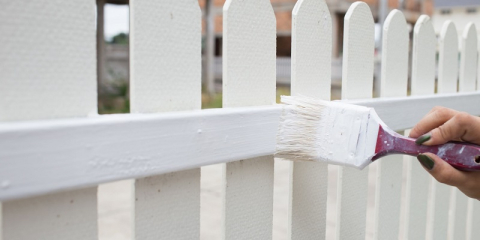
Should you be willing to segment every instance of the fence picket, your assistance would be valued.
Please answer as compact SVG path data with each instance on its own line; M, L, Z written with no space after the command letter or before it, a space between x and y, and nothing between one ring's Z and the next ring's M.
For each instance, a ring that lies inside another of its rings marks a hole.
M459 92L470 92L475 91L476 87L477 63L477 56L478 52L477 47L477 32L474 24L469 22L462 33L461 42L460 70L459 87Z
M435 66L436 40L434 29L430 18L423 14L417 21L414 28L414 34L412 56L412 72L411 95L423 95L434 94L435 88Z
M457 92L458 70L458 35L454 24L450 21L446 21L442 27L439 42L439 55L438 78L438 93L452 93ZM432 197L430 200L430 204L434 206L428 217L431 226L427 228L427 240L436 239L447 239L448 233L448 224L450 203L451 187L440 183L433 179L432 186L431 185Z
M342 88L342 99L371 98L373 89L374 23L370 9L366 3L362 2L355 2L348 10L345 16L344 39L343 71ZM361 171L350 168L339 167L337 183L337 210L336 239L362 239L365 237L366 221L366 213L368 189L368 178L369 168L366 168Z
M407 95L408 69L408 56L409 38L406 20L403 14L397 10L392 10L384 22L382 45L383 43L382 62L381 97L398 97ZM398 238L399 230L400 213L402 182L403 157L399 155L393 155L376 162L377 166L375 202L375 218L374 239L394 239Z
M411 91L412 95L425 95L434 94L435 74L436 39L431 20L427 15L421 15L414 27L414 36L412 58L412 80ZM408 192L406 201L408 201L407 205L405 222L404 237L409 239L422 238L426 238L428 202L431 178L416 159L412 157L406 156L407 162L407 180L406 191Z
M130 0L130 64L131 98L131 112L138 113L149 113L171 111L201 109L201 12L197 1L185 0L159 1L138 0ZM135 239L198 239L200 234L200 168L139 179L135 180Z
M243 1L227 0L224 6L223 15L223 107L230 107L265 105L275 104L276 64L276 22L274 12L269 0L247 0ZM225 221L225 239L272 239L274 162L272 155L257 158L243 160L226 164Z
M458 70L459 65L458 56L458 36L457 31L455 25L452 21L446 21L443 25L441 30L439 42L439 50L438 83L438 93L452 93L457 92Z
M461 192L457 189L456 188L452 191L454 192L453 198L454 196L454 206L453 214L454 215L450 216L454 218L450 224L454 223L453 224L452 234L451 232L449 235L452 236L448 239L466 239L467 222L468 204L468 197L467 197Z
M326 1L310 0L300 0L296 4L292 14L292 66L291 95L302 95L326 100L330 100L331 78L332 21ZM291 239L324 239L326 227L326 211L328 172L328 165L323 163L303 162L294 162L293 166L291 214Z
M0 121L15 121L75 117L86 117L91 114L96 114L96 79L95 10L93 1L51 1L47 0L33 1L20 0L12 2L2 2L0 10L0 31L4 35L0 39L0 85ZM95 239L97 235L97 187L54 193L41 196L3 202L2 232L4 240L27 239ZM23 166L24 173L47 170ZM45 161L45 166L52 164ZM7 183L13 186L17 183Z
M477 33L474 24L470 23L465 28L462 35L462 40L460 62L459 92L468 92L475 91L476 87L477 55ZM453 224L452 233L450 233L453 239L467 239L467 222L468 204L469 202L468 197L457 189L454 189L454 203L455 205L452 217L451 224Z
M477 201L472 199L473 203L472 206L471 215L470 226L470 231L468 232L467 239L472 239L472 240L480 238L480 228L477 227L475 223L479 223L478 222L480 219L480 203Z

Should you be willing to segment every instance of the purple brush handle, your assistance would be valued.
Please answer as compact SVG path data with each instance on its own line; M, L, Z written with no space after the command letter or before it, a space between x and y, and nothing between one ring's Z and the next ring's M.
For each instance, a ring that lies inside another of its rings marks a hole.
M467 143L455 142L451 142L441 145L431 146L417 145L414 139L403 136L394 132L390 133L386 131L380 126L376 144L375 155L372 159L372 161L384 156L392 154L404 154L414 156L416 156L422 153L431 153L435 154L457 169L465 171L480 171L480 146Z

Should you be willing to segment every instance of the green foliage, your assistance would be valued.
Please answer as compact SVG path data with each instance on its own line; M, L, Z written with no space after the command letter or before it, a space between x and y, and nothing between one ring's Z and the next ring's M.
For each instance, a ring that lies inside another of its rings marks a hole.
M125 33L120 33L116 35L115 35L109 43L114 44L123 44L125 45L129 43L129 35Z

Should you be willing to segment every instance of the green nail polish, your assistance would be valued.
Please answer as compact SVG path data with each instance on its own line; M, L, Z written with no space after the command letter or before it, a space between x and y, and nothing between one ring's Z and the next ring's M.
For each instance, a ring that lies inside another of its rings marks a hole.
M430 134L426 134L421 136L414 142L418 145L420 145L429 140L430 140L431 136Z
M431 158L426 155L421 154L417 156L417 158L422 165L427 169L429 170L433 169L434 165L434 161Z

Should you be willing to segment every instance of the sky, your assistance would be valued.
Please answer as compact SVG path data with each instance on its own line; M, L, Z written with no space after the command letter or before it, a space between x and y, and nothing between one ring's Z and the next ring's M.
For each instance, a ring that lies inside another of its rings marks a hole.
M105 29L105 39L110 40L114 36L119 33L123 32L124 33L129 33L129 10L128 5L122 5L106 4L104 9L105 23L104 27Z

